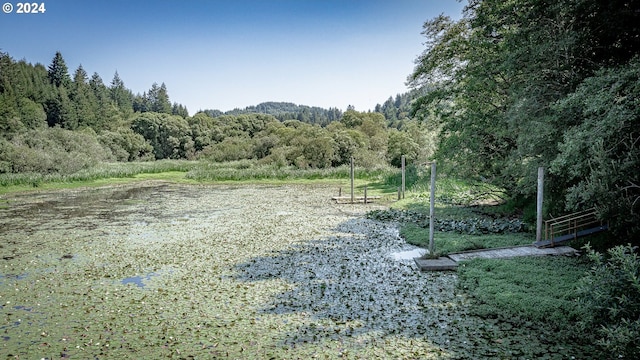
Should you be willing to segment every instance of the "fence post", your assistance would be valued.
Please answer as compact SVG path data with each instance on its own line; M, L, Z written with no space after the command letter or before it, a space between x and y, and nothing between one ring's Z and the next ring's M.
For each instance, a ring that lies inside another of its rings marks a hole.
M536 240L537 242L541 241L542 235L542 214L543 200L544 178L544 167L538 167L537 188L537 212L536 235Z
M354 159L355 158L351 157L350 168L350 175L351 183L350 181L351 198L351 202L353 205L354 201Z
M404 200L405 196L405 155L402 155L401 158L401 166L402 182L401 180L402 186L402 197Z
M365 184L364 189L364 204L367 204L367 187Z
M435 191L436 169L436 165L435 160L431 165L431 178L430 201L430 211L429 234L429 254L432 255L434 254L434 233L435 199Z

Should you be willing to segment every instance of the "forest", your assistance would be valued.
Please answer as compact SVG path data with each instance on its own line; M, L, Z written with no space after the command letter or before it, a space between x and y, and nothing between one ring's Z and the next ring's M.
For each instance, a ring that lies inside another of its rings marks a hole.
M554 2L537 0L470 0L460 21L442 15L424 23L423 34L426 39L424 52L419 55L408 83L414 89L428 87L428 93L413 100L413 116L436 125L439 131L436 156L441 164L462 178L488 182L506 189L510 196L525 206L533 206L536 190L536 172L538 167L545 166L545 218L594 207L602 218L610 221L613 236L617 241L638 243L640 235L640 8L637 1L621 0L606 1L584 0Z
M81 65L70 75L62 54L57 52L48 66L15 60L7 53L0 54L0 109L0 173L51 172L74 172L101 162L173 159L204 159L217 162L252 159L264 164L302 168L325 168L349 163L351 156L363 167L378 167L390 164L398 165L402 154L412 161L427 158L433 153L432 136L427 130L428 125L409 118L409 96L405 94L391 98L376 112L359 112L350 107L344 112L336 108L327 109L279 102L269 102L231 111L203 110L191 116L184 105L170 102L167 85L154 83L144 94L134 94L126 88L117 71L109 85L105 85L99 74L95 73L90 77Z
M70 73L61 52L55 53L49 65L14 59L10 54L0 51L0 174L31 173L73 173L104 162L151 161L165 159L187 159L218 162L246 159L275 167L326 168L347 164L352 156L364 169L399 165L401 154L413 165L436 159L445 173L474 182L490 184L505 189L509 201L524 210L535 208L536 172L539 165L546 168L545 215L550 216L595 207L602 218L610 221L613 236L622 243L640 238L640 106L640 37L638 3L629 0L552 2L537 0L470 0L458 21L443 15L424 22L425 49L415 60L415 68L406 81L410 91L389 98L368 112L272 102L229 111L203 110L191 115L184 105L171 101L165 84L153 83L148 91L137 95L127 88L117 72L107 85L96 72L90 76L81 65Z

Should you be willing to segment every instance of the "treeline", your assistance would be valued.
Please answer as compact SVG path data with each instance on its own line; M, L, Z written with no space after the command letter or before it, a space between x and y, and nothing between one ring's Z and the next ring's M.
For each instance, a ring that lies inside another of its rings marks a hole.
M236 109L225 112L218 110L204 110L204 112L214 117L224 115L234 115L253 114L257 113L271 115L281 121L292 120L296 120L307 123L323 126L327 125L334 121L339 121L343 113L339 108L332 108L326 109L313 106L313 107L286 102L265 102L257 105L247 107L243 109Z
M343 112L336 108L326 109L286 103L271 102L223 113L216 110L205 110L191 116L183 105L170 102L167 87L154 83L150 89L142 94L132 94L117 72L107 86L96 72L90 78L80 65L70 77L62 54L57 52L48 68L40 64L32 65L24 60L14 61L7 53L0 53L0 173L69 173L92 166L100 162L175 159L207 159L214 161L254 159L262 163L303 168L324 168L346 164L353 156L361 166L373 167L399 164L402 153L411 161L427 158L434 149L427 125L405 119L400 125L395 119L389 120L380 112L358 112L350 108Z
M232 115L253 114L257 113L271 115L280 121L293 120L297 120L303 122L322 126L326 126L334 121L340 121L344 112L337 108L332 108L326 109L318 107L313 107L286 102L265 102L257 105L245 107L244 109L236 109L225 112L218 110L203 110L203 112L213 117L224 115ZM391 128L402 129L406 123L413 120L411 103L413 99L426 93L426 88L419 88L394 96L390 96L383 104L376 104L374 112L382 114L386 121L387 126ZM354 106L349 105L346 111L355 110Z
M76 130L84 128L91 128L97 131L120 128L134 112L156 112L188 117L188 112L185 106L177 103L170 103L166 85L154 83L148 92L133 95L116 72L109 86L105 85L101 77L96 72L90 77L81 64L71 77L61 52L57 52L48 68L41 64L32 65L24 60L16 62L6 53L0 53L0 130L5 137L29 129L58 126L68 130Z
M524 204L535 205L536 173L538 166L546 167L545 209L548 216L557 216L567 212L595 207L603 218L610 221L618 242L632 241L637 244L640 237L640 64L640 15L637 2L628 0L599 1L587 0L551 2L540 0L516 0L507 2L498 0L471 1L467 5L462 19L455 21L443 15L425 22L423 34L426 38L426 50L417 58L415 70L408 80L413 87L429 87L432 91L412 103L413 111L417 116L442 129L437 155L441 163L466 178L487 181L505 188Z

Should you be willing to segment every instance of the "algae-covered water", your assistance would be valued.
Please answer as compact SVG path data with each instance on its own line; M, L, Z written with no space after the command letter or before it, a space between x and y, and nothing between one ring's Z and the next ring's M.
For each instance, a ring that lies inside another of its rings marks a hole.
M395 255L415 249L406 245L392 226L362 218L362 214L378 205L337 205L330 200L336 189L324 186L193 186L150 182L136 185L5 195L0 200L0 358L59 359L185 358L285 359L328 358L413 358L428 359L535 356L538 349L548 355L553 349L531 346L532 336L508 336L513 329L466 315L464 298L455 292L455 273L420 273L410 259Z

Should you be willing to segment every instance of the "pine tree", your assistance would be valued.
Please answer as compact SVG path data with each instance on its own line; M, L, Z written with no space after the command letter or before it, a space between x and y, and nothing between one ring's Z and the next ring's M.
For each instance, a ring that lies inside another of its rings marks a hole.
M167 88L163 82L158 90L157 95L155 102L154 111L164 113L170 114L172 109L171 102L170 104Z
M174 103L172 107L172 114L175 115L181 116L181 117L186 119L189 115L187 108L181 104L175 103Z
M53 60L51 64L48 69L48 74L50 82L57 87L66 87L70 84L71 80L69 75L67 66L60 52L57 51Z
M138 112L142 113L150 111L150 108L149 97L145 91L142 95L138 94L134 96L132 104L132 109L133 107L134 112Z
M86 126L95 128L97 119L96 114L98 106L97 104L97 100L88 82L88 76L81 64L75 72L70 96L75 110L75 116L78 122L78 127Z
M110 91L104 84L100 76L96 73L94 73L89 83L97 102L97 111L96 115L97 119L95 130L102 129L116 129L122 121L123 117L118 111L118 110L111 98ZM126 112L130 113L132 112L131 105L130 105Z
M72 105L65 87L56 87L54 91L53 97L49 99L45 105L45 109L47 116L47 122L50 127L57 126L72 130L78 128L78 122Z
M109 88L110 92L110 98L122 112L127 113L131 111L133 105L133 101L131 92L126 88L123 81L120 77L117 71L116 71L112 80Z

